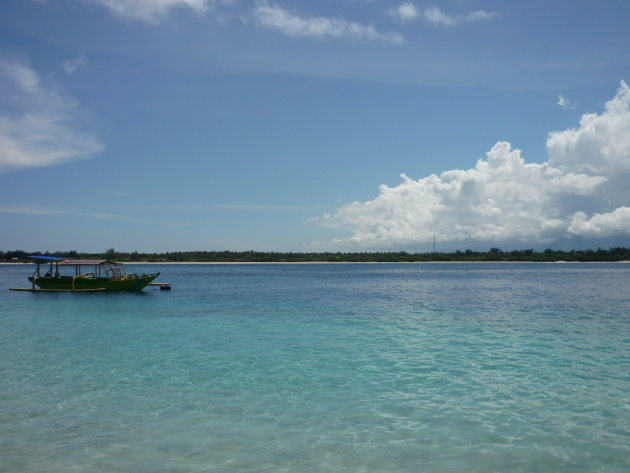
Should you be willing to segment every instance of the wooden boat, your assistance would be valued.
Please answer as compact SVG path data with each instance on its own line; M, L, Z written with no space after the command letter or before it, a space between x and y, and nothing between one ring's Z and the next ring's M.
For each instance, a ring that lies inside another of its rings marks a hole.
M18 289L37 291L66 292L111 291L140 291L148 285L166 286L166 283L151 283L161 273L157 272L148 274L125 273L124 264L104 259L99 260L71 259L48 256L29 256L37 266L32 276L28 278L32 285L32 289Z

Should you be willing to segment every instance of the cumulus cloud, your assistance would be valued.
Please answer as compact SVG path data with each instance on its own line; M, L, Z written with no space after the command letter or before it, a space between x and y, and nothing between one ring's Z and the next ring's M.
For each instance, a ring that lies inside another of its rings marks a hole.
M395 44L400 44L404 42L402 35L391 33L380 33L372 26L348 21L338 18L316 17L301 17L281 7L265 2L259 2L252 13L255 23L262 27L280 32L286 35L296 37L329 38L341 39L346 38L358 40L377 40Z
M532 244L544 243L572 235L591 237L630 235L630 195L627 184L630 174L630 91L623 81L617 94L607 105L603 114L585 114L580 121L580 128L550 133L547 144L550 159L542 164L525 162L519 149L513 149L508 142L498 142L473 169L448 171L416 180L401 174L402 182L396 187L381 186L377 197L370 201L347 204L317 219L319 224L352 230L352 237L337 242L367 247L392 247L430 242L435 234L439 241L455 243L486 242Z
M392 15L403 21L409 21L418 18L423 18L428 22L436 26L451 27L458 25L462 23L471 22L482 20L489 20L497 16L496 12L489 12L482 10L474 11L467 14L453 16L444 12L436 6L432 6L422 10L412 3L407 2L391 10Z
M557 132L550 133L547 143L547 149L552 163L556 166L573 168L586 172L603 174L609 176L616 175L621 170L625 172L630 171L630 89L626 83L622 81L617 95L606 104L604 113L600 115L593 113L584 114L581 118L579 127Z
M103 150L103 146L95 136L80 129L81 111L77 103L72 99L44 86L36 72L25 64L0 59L0 173L26 168L48 166L88 157Z
M568 230L572 234L592 238L623 235L630 235L630 207L620 207L611 212L601 214L597 213L590 217L584 212L575 212Z

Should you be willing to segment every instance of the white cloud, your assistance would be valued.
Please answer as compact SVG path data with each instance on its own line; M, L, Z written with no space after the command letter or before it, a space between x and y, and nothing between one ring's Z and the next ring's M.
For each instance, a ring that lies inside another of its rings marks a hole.
M630 235L630 207L620 207L611 212L601 214L597 213L589 218L585 212L576 212L567 230L572 234L592 238L622 235Z
M341 39L348 38L359 40L378 40L390 43L400 44L404 41L401 35L392 33L380 33L373 26L352 22L337 18L315 17L303 18L280 7L266 2L262 2L257 4L253 12L254 21L260 26L280 32L289 36L298 37L329 38Z
M118 16L149 22L155 22L162 18L172 10L176 8L188 8L201 15L208 11L216 2L213 0L97 0L97 2L109 8L112 12Z
M437 7L429 7L424 12L424 17L431 23L435 25L442 26L453 26L459 23L458 19L447 14L443 12Z
M562 95L559 95L558 98L557 105L564 109L573 109L573 106L571 102Z
M440 241L461 241L529 240L553 233L563 224L555 203L567 196L588 194L605 181L605 178L562 172L548 164L525 163L519 150L513 150L508 142L498 142L488 154L486 159L480 159L474 169L449 171L417 180L402 175L403 182L395 187L381 186L379 196L372 201L363 203L356 202L338 209L336 213L323 219L326 223L353 227L355 234L350 240L355 243L370 246L381 244L388 246L430 241L435 233Z
M615 97L606 104L604 113L600 115L593 113L584 114L581 118L579 128L550 133L547 142L547 149L552 163L556 166L567 167L590 173L599 173L609 176L617 175L621 169L625 172L630 171L630 89L626 83L622 81L618 92Z
M0 73L6 79L23 91L29 93L35 93L39 88L39 80L37 74L31 69L21 64L13 62L0 62Z
M474 11L464 15L459 15L453 16L446 13L435 6L429 7L423 10L412 3L407 2L391 10L392 15L403 21L409 21L418 18L423 18L430 23L437 26L452 27L467 22L472 22L482 20L489 20L495 17L498 13L494 12L487 12L482 10Z
M506 142L499 142L472 169L447 171L416 180L402 175L403 182L396 187L381 186L378 196L372 201L351 203L315 220L324 225L352 230L352 236L337 242L366 247L392 247L431 242L435 233L440 242L465 243L475 242L544 243L569 235L594 236L600 237L630 235L630 193L627 188L630 176L630 91L623 81L618 93L607 105L603 114L588 114L583 116L579 128L551 133L547 142L550 160L541 164L525 162L520 152Z
M483 20L489 20L497 16L497 12L488 12L481 10L476 11L472 12L465 16L464 21L469 22Z
M412 3L404 3L399 6L392 11L393 15L399 18L400 20L405 21L413 20L421 14L420 10Z
M76 70L85 66L85 59L84 55L80 55L75 58L64 62L63 67L64 71L69 75L73 75Z
M26 65L0 59L0 136L0 173L26 168L48 166L84 158L102 151L104 147L95 136L79 129L81 114L78 104L71 99L43 86L36 72Z

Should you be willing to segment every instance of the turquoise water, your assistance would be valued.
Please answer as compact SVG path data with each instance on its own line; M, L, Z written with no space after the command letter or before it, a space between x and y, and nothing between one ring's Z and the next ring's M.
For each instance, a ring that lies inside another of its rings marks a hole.
M433 472L630 472L630 264L344 264L328 265L163 265L159 280L173 283L172 292L149 289L140 294L62 294L9 292L8 287L25 287L29 266L0 266L0 472ZM134 271L153 270L155 266L135 266Z

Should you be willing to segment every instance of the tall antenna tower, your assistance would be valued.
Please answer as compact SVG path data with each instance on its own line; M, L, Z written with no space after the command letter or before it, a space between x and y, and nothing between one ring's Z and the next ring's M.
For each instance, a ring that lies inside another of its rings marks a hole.
M433 239L433 253L436 253L436 243L435 234L434 232Z

